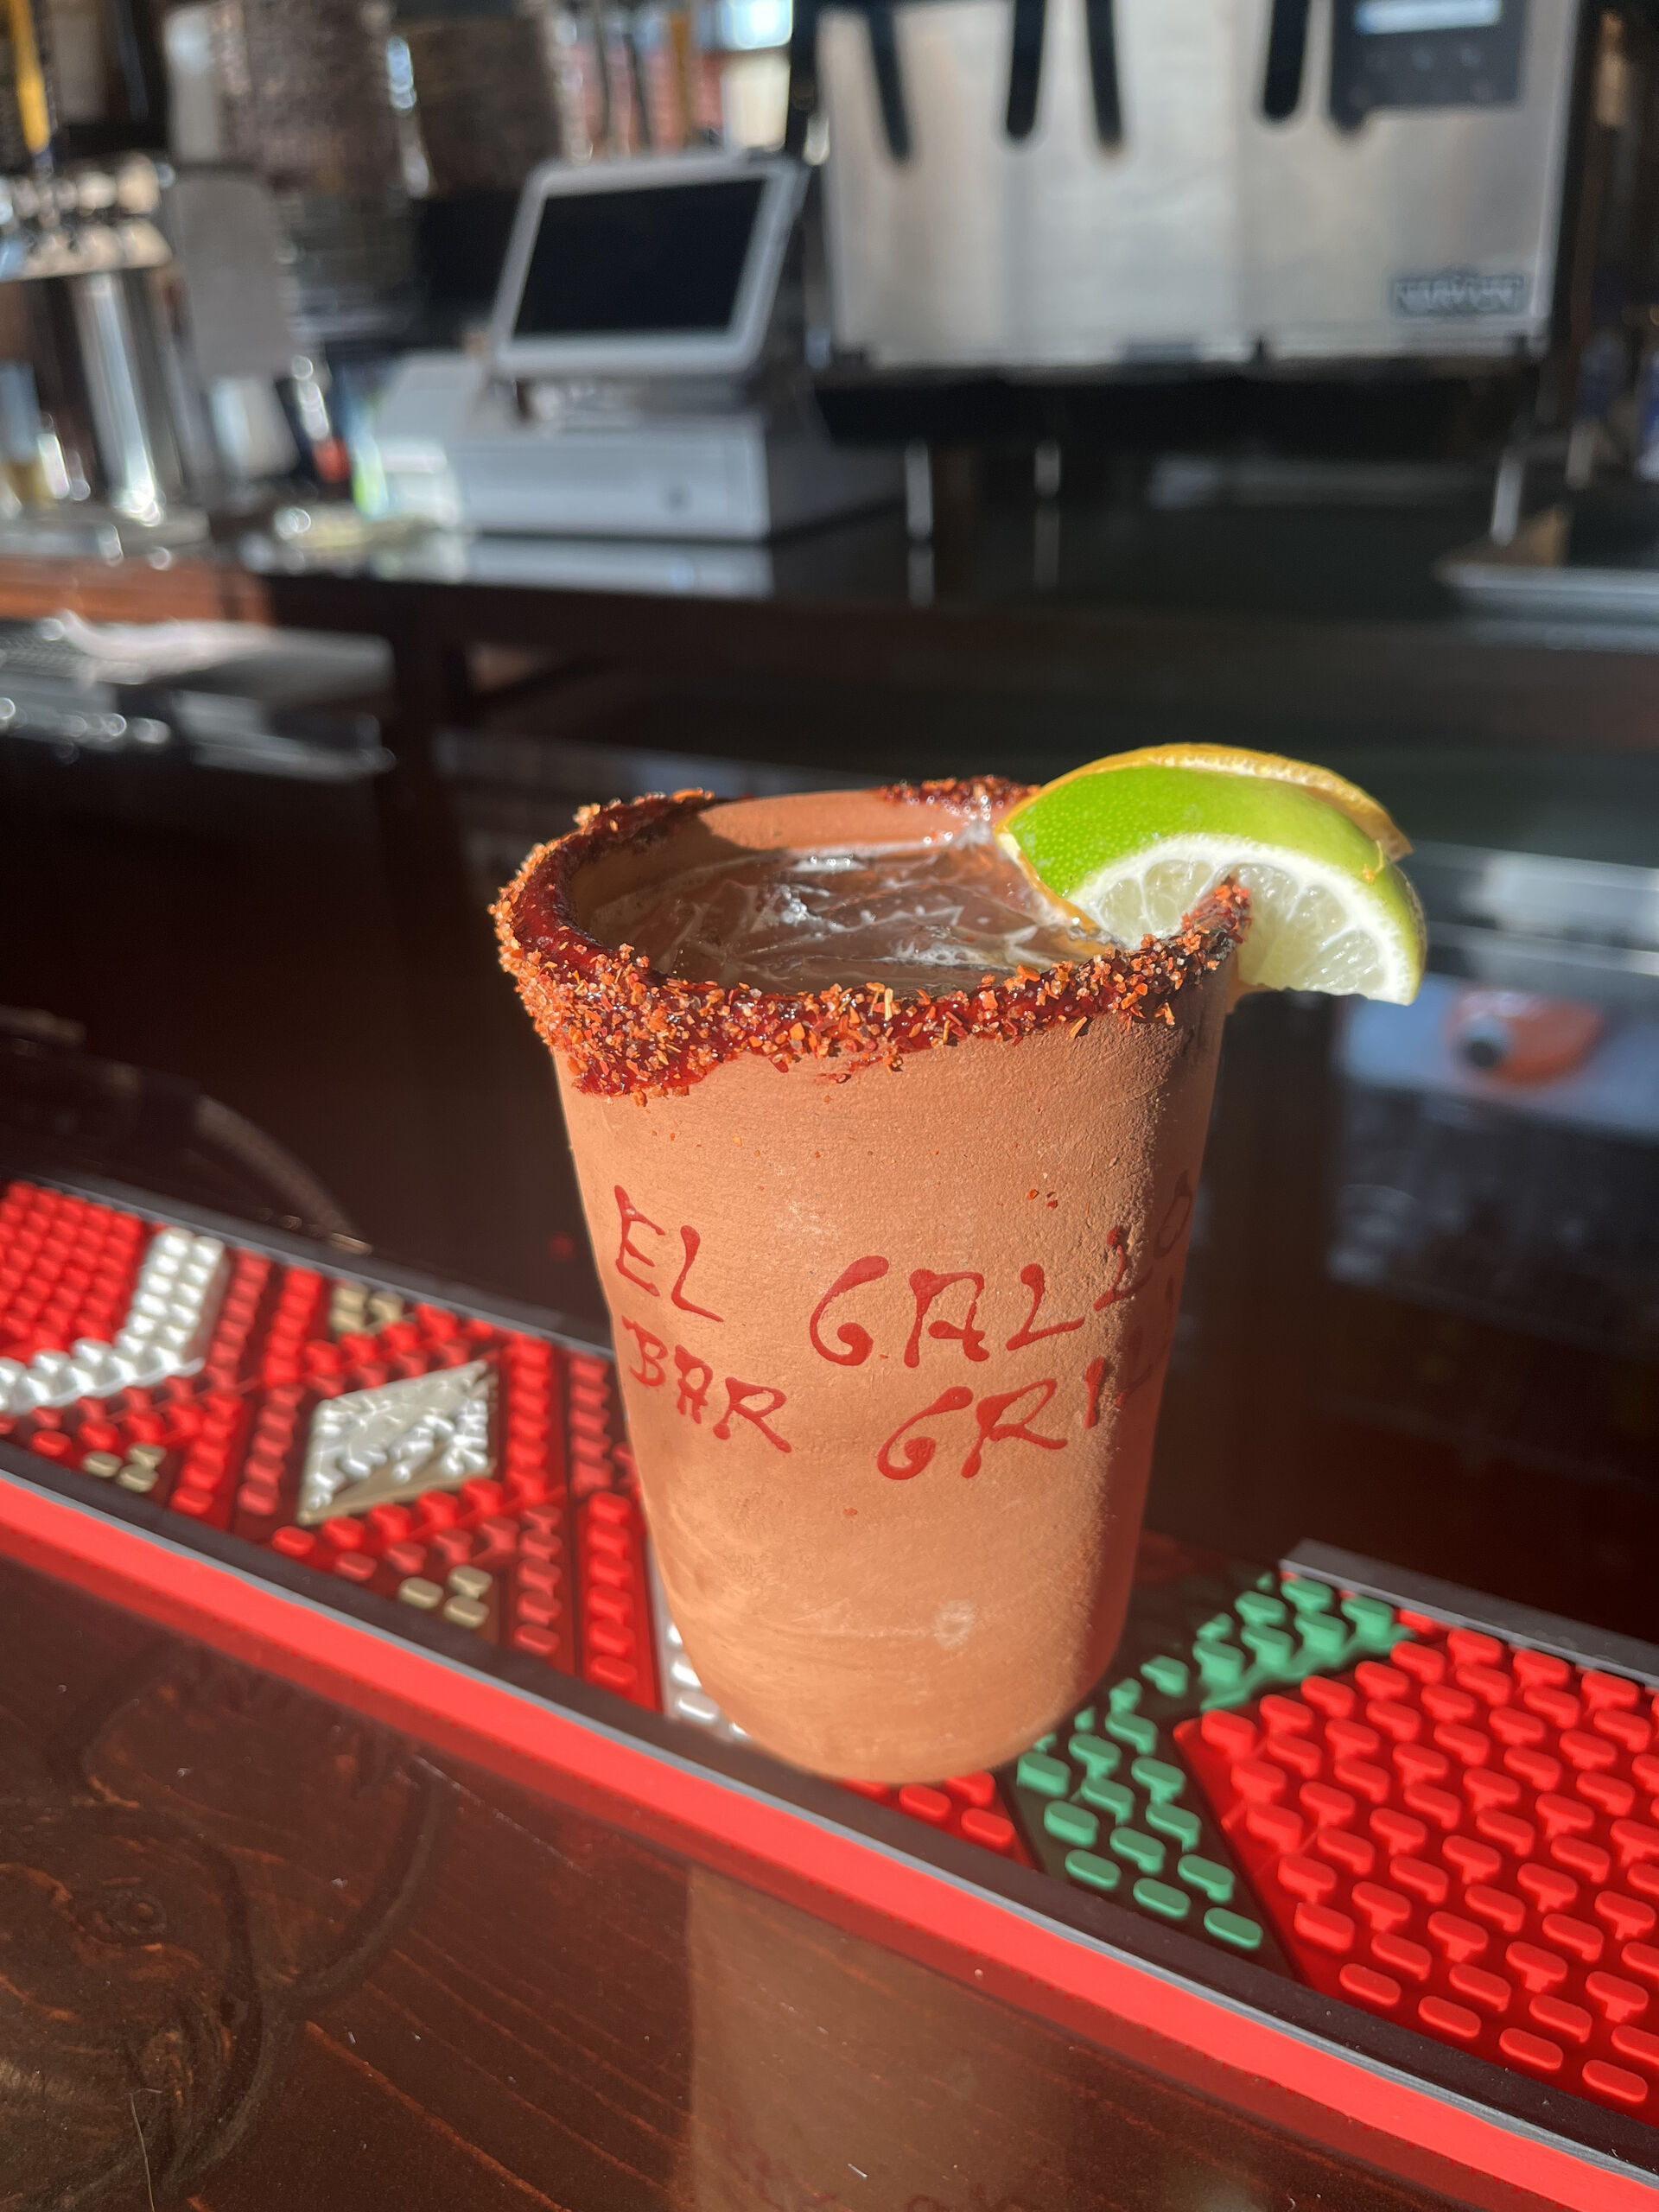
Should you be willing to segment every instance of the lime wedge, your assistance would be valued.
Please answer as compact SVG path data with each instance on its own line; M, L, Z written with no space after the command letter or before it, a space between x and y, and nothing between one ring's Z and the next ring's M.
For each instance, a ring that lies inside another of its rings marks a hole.
M1390 853L1408 849L1384 811L1356 788L1300 763L1215 748L1185 748L1184 760L1161 751L1108 759L1057 780L1014 808L998 826L999 842L1039 885L1103 935L1127 946L1172 933L1209 891L1230 877L1250 893L1250 919L1240 955L1241 981L1258 987L1351 994L1404 1004L1415 997L1424 967L1424 927L1419 902Z
M1191 743L1173 743L1128 751L1088 765L1055 780L1057 784L1102 772L1144 765L1204 769L1297 785L1332 803L1380 846L1389 859L1398 861L1411 852L1411 844L1383 808L1358 786L1316 765L1242 748Z

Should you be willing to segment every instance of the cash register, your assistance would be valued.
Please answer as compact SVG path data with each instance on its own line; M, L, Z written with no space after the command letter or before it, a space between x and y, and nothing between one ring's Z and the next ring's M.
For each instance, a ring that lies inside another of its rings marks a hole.
M371 441L385 510L479 532L753 541L896 499L902 486L899 455L834 446L819 417L805 372L797 288L787 280L808 173L790 159L697 153L581 168L548 162L524 186L481 352L410 354L396 369L376 412Z

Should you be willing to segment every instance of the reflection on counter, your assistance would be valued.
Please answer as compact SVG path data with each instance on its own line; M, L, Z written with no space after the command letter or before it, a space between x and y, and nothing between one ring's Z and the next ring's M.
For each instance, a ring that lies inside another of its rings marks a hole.
M242 558L256 572L302 573L350 566L385 581L621 593L646 596L769 599L774 592L777 570L769 547L664 540L617 540L424 529L398 517L382 525L365 522L350 510L349 527L247 539Z
M0 739L29 740L49 748L58 768L73 770L83 754L133 753L154 760L182 755L191 765L320 782L348 782L378 776L392 766L372 712L391 684L391 656L379 639L276 630L249 623L209 621L97 626L68 612L35 623L0 622Z
M867 2204L890 2212L1039 2212L1060 2203L1084 2212L1155 2206L1162 2212L1243 2212L1258 2206L1339 2202L1345 2212L1388 2212L1395 2190L1345 2164L1338 2170L1313 2147L1258 2126L1236 2136L1217 2126L1221 2109L1176 2082L1068 2039L1060 2044L1010 2004L962 2008L941 1973L887 1949L874 1955L855 1937L725 1875L689 1866L685 1949L692 2027L688 2120L669 2197L680 2212L822 2212ZM955 1967L977 1989L985 1970ZM1414 2196L1426 2212L1443 2200ZM1131 2030L1139 2058L1147 2039Z

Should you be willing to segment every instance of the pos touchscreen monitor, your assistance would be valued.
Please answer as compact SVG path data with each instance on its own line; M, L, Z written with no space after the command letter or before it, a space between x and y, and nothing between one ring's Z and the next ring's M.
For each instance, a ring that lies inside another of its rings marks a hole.
M804 190L804 173L791 161L695 153L578 168L551 162L534 172L524 188L497 296L491 332L492 361L498 372L512 378L738 376L754 367L765 342L783 258Z

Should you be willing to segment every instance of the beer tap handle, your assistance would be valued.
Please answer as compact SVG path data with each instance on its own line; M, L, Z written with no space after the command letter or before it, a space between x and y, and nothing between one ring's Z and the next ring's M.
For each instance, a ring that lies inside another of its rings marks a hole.
M798 160L804 153L809 127L819 105L817 48L818 0L794 0L788 53L789 83L783 152Z
M1046 0L1013 0L1012 35L1005 128L1009 139L1020 141L1031 136L1037 117L1046 21Z
M631 101L635 118L635 143L639 150L647 154L658 149L656 122L652 111L646 64L641 48L642 10L632 5L624 12L621 22Z
M1306 49L1310 0L1274 0L1269 27L1262 96L1262 111L1269 120L1281 123L1294 114L1300 100Z
M13 92L24 149L36 168L48 168L55 128L50 84L47 76L45 55L35 10L29 0L3 0L12 57Z
M888 152L896 163L908 162L912 149L892 0L862 0L861 10L867 28L878 101ZM820 0L795 0L789 50L789 86L783 152L799 158L804 151L809 126L819 104L820 92L817 50Z
M1122 143L1123 130L1113 0L1085 0L1085 25L1096 136L1103 147L1116 148Z
M866 16L877 92L889 152L895 162L907 162L912 152L912 141L897 41L894 12L890 0L868 0Z
M869 25L869 59L876 70L876 98L880 100L880 121L887 138L887 151L896 162L908 162L912 140L909 138L909 111L905 106L905 80L898 63L898 25L893 21L893 0L870 0L864 19Z

